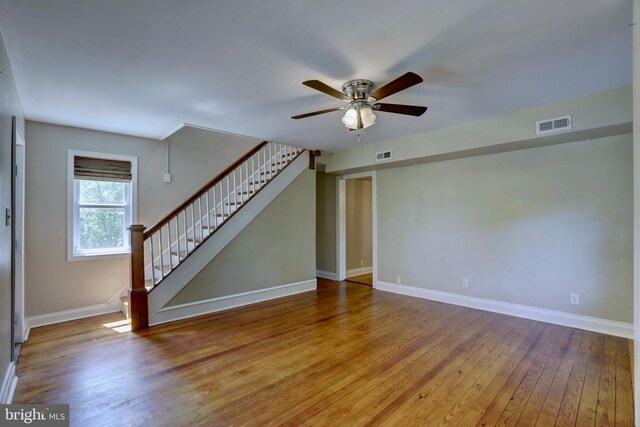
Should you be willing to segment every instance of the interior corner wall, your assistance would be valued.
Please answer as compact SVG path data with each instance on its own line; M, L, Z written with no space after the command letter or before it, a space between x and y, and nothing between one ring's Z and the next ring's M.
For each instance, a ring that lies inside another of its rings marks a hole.
M11 182L12 166L11 155L12 133L12 117L17 116L17 130L24 136L24 117L22 107L17 92L4 42L0 35L0 96L0 207L3 217L0 226L0 387L5 376L5 372L10 363L14 346L11 340L12 325L11 302L11 227L5 223L4 218L5 209L11 207Z
M286 188L204 268L166 305L171 306L196 302L315 279L316 253L315 224L316 220L316 178L315 171L306 169Z
M67 230L67 155L68 149L134 156L138 158L137 201L137 223L150 226L191 195L201 186L257 144L256 140L185 127L171 137L170 162L172 183L163 183L163 176L166 169L167 142L29 121L26 125L25 270L26 316L46 314L105 303L129 282L129 257L108 258L69 262L66 258Z
M399 275L406 285L631 323L633 316L633 232L632 135L628 134L592 140L383 170L377 171L378 265L378 280L393 283ZM569 292L580 293L580 305L570 305ZM469 288L461 288L462 278L468 279Z
M372 186L371 179L358 179L346 179L345 191L346 193L346 261L347 275L350 275L349 271L372 267Z
M322 172L317 172L316 179L316 194L317 198L316 205L316 269L321 272L336 273L336 175Z

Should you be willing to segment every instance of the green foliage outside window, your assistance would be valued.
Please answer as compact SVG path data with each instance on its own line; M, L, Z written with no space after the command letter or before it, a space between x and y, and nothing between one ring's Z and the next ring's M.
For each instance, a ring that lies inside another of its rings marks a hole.
M126 194L125 187L128 183L85 180L79 180L79 245L79 249L84 250L90 249L121 248L126 246L125 234L126 230Z

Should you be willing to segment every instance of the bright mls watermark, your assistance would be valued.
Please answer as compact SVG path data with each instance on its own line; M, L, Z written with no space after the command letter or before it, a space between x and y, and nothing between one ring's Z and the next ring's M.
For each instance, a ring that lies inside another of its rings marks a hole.
M35 405L21 404L10 404L8 405L0 405L0 427L27 426L60 427L69 426L69 404L59 404L45 405L39 404Z

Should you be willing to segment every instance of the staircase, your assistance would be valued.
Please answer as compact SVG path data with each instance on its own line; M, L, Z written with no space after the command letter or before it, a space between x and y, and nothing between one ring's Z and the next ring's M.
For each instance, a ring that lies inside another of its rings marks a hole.
M148 294L152 292L206 243L211 238L228 223L285 169L303 153L303 149L282 144L263 142L257 146L206 184L192 196L154 225L145 230L144 225L131 225L131 290L127 302L133 331L147 328L149 323Z

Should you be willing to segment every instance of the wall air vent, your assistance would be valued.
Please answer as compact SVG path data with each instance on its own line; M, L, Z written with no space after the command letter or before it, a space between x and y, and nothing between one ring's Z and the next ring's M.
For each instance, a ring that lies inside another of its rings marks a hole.
M376 161L381 161L388 160L392 158L392 154L391 150L387 150L389 151L380 152L376 153Z
M536 122L536 133L537 135L566 130L572 129L572 118L571 114L566 116L560 117L539 121Z

